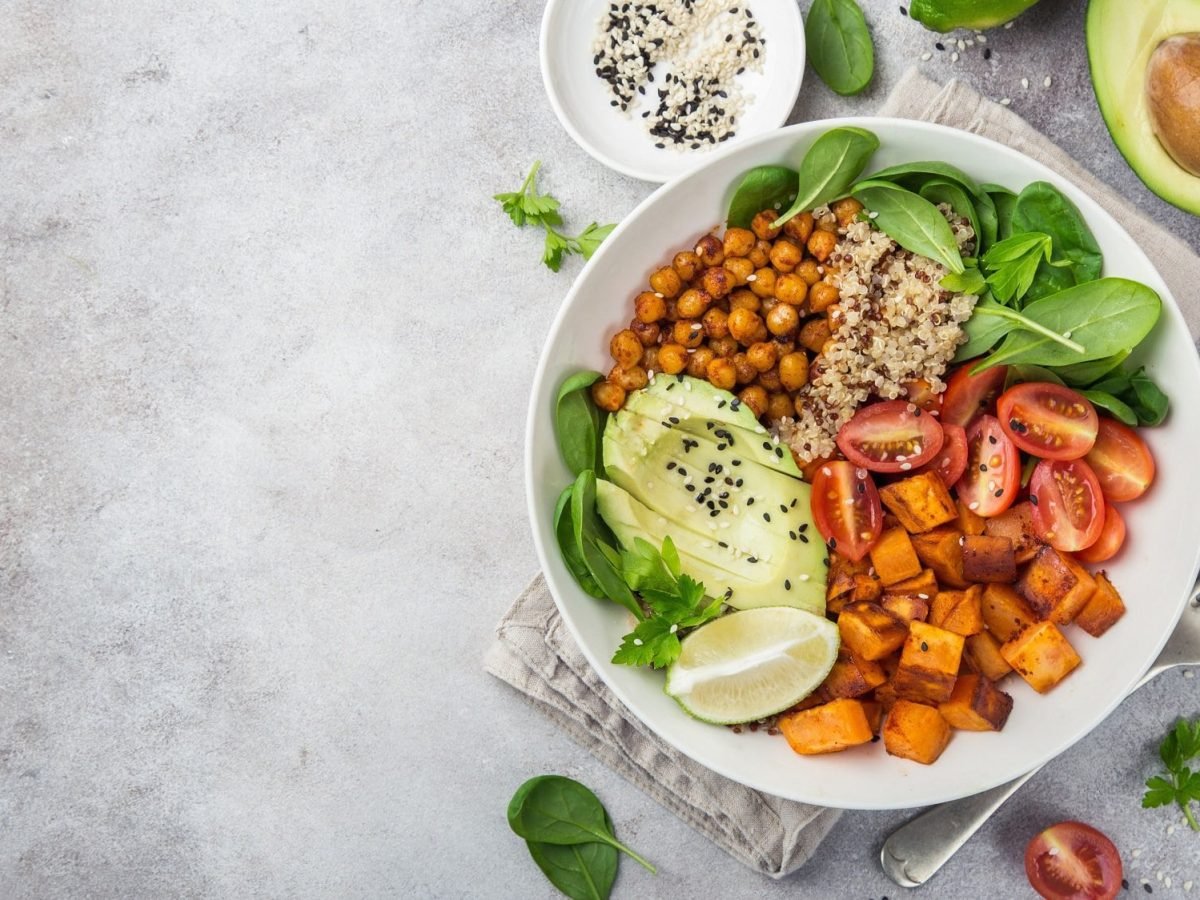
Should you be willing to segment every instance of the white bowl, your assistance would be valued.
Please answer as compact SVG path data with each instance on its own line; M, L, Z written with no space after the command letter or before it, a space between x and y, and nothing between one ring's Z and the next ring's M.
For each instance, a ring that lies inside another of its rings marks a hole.
M859 118L813 122L790 127L720 154L699 170L657 190L622 222L580 274L553 323L535 376L526 436L527 497L537 551L550 589L570 630L601 677L644 724L688 756L735 781L786 798L839 808L880 809L922 806L973 794L1007 781L1053 758L1094 729L1133 687L1163 646L1183 609L1200 563L1200 491L1193 471L1200 424L1200 363L1180 311L1153 265L1115 220L1079 189L1038 162L988 139L948 128L905 120ZM1166 425L1145 432L1158 464L1156 484L1143 499L1122 506L1130 535L1124 551L1107 567L1130 612L1099 640L1071 626L1067 636L1083 658L1083 665L1048 695L1039 696L1014 675L1003 686L1014 696L1014 709L1001 733L957 732L937 764L926 766L888 756L878 743L822 757L798 757L781 737L733 732L691 719L663 691L663 674L609 663L626 627L626 612L582 593L561 561L550 521L557 495L571 478L557 451L551 415L555 390L567 374L585 367L608 371L607 341L631 316L632 300L652 271L722 221L733 183L748 167L790 159L831 126L847 124L872 129L882 141L871 170L906 161L933 159L949 161L981 179L1018 189L1035 180L1051 181L1079 206L1105 254L1105 274L1140 280L1158 291L1164 301L1162 318L1137 355L1174 402Z
M601 14L612 0L549 0L543 15L540 39L540 61L544 85L551 105L560 123L581 148L607 167L637 179L661 183L696 168L711 159L714 151L659 149L643 124L640 106L626 114L611 106L612 95L607 86L594 74L593 47ZM763 71L743 73L737 80L749 99L736 127L736 136L720 146L725 149L782 126L796 103L806 63L804 26L796 0L758 0L752 7L767 42Z

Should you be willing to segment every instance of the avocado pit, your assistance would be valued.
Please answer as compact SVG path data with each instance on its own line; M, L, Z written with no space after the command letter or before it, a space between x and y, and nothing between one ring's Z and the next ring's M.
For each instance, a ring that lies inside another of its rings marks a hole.
M1162 41L1151 55L1146 72L1146 96L1151 124L1162 146L1179 165L1192 174L1200 177L1200 32L1170 36Z

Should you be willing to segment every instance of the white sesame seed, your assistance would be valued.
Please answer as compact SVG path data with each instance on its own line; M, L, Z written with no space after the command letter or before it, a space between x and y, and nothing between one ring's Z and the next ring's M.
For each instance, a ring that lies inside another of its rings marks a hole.
M999 101L1000 105L1008 107L1012 102L1010 98L1005 97Z
M1043 84L1045 88L1050 88L1052 84L1052 77L1048 75L1043 79Z
M758 278L757 274L752 274L746 277L746 282L751 283L756 282Z
M643 641L639 638L635 638L632 643L636 646L643 646Z
M979 504L977 501L973 501L968 504L968 510L974 511L979 508Z
M1137 858L1140 857L1142 852L1141 849L1133 849L1132 854L1133 858Z
M1193 886L1193 881L1189 880L1183 883L1183 887L1185 891L1190 891Z
M1004 26L1005 30L1010 29L1015 26L1015 21L1008 21Z
M1170 876L1166 876L1163 881L1165 887L1170 888L1172 885L1172 880Z
M655 296L660 299L665 299L663 294L660 292L655 292Z
M954 63L958 62L960 58L960 53L957 51L951 53L951 62Z
M1185 670L1184 675L1185 678L1193 678L1196 676L1192 670Z
M800 581L809 581L811 576L807 573L801 573L799 577Z
M986 35L980 34L976 34L975 39L979 44L987 44L987 39Z
M678 630L678 624L672 624L669 630L670 634L675 634Z
M956 43L959 51L965 51L967 45L962 39L958 39Z
M920 59L923 61L929 61L932 57L932 53L926 52L921 55Z
M912 468L912 464L907 462L903 462L900 467L902 471L907 471Z
M1173 823L1167 827L1167 834L1170 835L1174 834L1176 827Z
M1027 90L1029 87L1029 79L1026 77L1021 77L1021 88Z

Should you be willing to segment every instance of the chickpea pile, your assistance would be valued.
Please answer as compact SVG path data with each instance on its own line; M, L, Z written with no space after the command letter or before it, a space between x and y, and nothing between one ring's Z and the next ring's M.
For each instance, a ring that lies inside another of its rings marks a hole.
M797 394L809 379L810 358L818 354L833 333L828 316L839 300L839 291L824 266L838 244L837 227L849 225L863 208L856 200L847 197L831 205L832 214L815 221L811 211L794 217L779 228L772 226L779 214L770 208L756 214L749 229L730 227L721 239L711 233L700 238L694 249L677 253L670 264L649 275L649 290L636 295L632 322L612 337L609 350L616 363L605 380L593 384L592 395L598 407L613 413L624 405L628 392L647 386L650 372L704 378L718 388L734 392L755 415L772 421L795 415L805 400Z

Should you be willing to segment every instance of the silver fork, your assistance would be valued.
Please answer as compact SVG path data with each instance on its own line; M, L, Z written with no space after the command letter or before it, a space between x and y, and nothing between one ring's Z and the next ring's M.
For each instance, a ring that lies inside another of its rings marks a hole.
M939 871L1007 799L1039 771L1040 767L1014 780L979 794L934 806L898 828L884 843L881 852L881 865L886 874L901 887L919 887ZM1200 665L1200 582L1193 588L1181 619L1161 653L1134 690L1145 684L1163 672L1179 666Z

